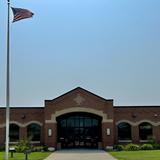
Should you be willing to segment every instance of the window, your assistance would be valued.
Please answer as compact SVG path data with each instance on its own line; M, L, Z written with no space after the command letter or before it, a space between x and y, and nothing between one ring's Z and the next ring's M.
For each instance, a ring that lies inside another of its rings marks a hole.
M130 124L126 123L127 122L123 122L119 124L118 127L118 140L131 140L131 128Z
M149 137L152 137L152 125L151 124L147 122L144 122L140 124L139 127L139 134L140 140L148 140Z
M27 128L27 135L29 139L30 137L31 141L40 141L41 132L41 128L40 125L33 123L34 124L30 124Z
M9 135L10 139L11 142L15 142L19 140L19 126L15 124L10 124L9 131L10 129L10 131Z

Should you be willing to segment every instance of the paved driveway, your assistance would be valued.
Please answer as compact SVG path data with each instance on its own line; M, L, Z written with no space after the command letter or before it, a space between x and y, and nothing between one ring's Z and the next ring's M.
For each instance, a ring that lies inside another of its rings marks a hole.
M63 150L57 151L52 154L47 158L44 160L116 160L116 159L109 155L109 154L102 150L96 150L80 149L69 149L67 150Z

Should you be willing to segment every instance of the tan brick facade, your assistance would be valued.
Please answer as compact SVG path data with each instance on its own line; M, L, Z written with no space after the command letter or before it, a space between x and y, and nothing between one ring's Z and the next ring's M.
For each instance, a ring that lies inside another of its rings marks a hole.
M101 141L101 145L104 149L107 146L112 146L115 144L119 143L118 138L118 131L117 127L120 123L125 122L131 125L131 139L132 143L140 143L139 134L139 126L142 122L146 122L150 123L153 127L153 135L156 139L157 142L160 142L160 106L113 106L113 100L107 100L79 87L55 99L51 100L45 100L45 107L31 107L33 108L28 107L12 108L10 113L11 117L10 119L10 123L18 125L20 127L19 134L19 138L23 139L27 137L27 126L33 123L37 124L41 126L41 132L40 143L57 148L59 145L57 141L57 117L73 112L72 113L78 112L89 113L99 116L102 120L101 125L101 134L102 132ZM3 144L5 141L5 108L0 108L0 144Z

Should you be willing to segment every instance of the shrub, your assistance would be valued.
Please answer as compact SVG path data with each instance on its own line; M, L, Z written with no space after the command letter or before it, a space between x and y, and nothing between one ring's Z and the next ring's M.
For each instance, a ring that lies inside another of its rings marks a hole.
M139 148L142 150L153 150L153 145L151 144L144 144Z
M151 145L153 146L153 149L158 150L160 149L160 144L154 143L156 144Z
M139 145L135 144L129 144L125 146L125 150L128 151L138 151L140 149Z
M148 143L151 144L156 144L156 140L155 137L149 137L148 139Z
M118 151L123 151L124 150L124 146L122 145L116 145L115 144L114 149Z
M36 152L48 151L48 146L44 145L45 146L36 146L32 147L32 151L35 152Z
M4 151L5 149L5 145L1 145L3 146L0 146L0 151Z
M29 140L25 139L26 140L20 140L16 146L15 147L16 152L23 152L27 150L31 150L32 148L32 147Z
M32 149L33 152L39 152L44 151L43 148L43 146L34 146Z
M48 151L48 146L44 145L43 147L43 151Z

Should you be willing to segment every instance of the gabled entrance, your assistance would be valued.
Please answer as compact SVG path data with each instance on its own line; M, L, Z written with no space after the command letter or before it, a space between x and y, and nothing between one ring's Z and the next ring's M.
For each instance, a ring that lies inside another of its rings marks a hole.
M60 143L62 148L98 148L98 142L101 142L101 123L102 119L101 117L90 113L80 112L72 112L74 113L70 113L57 117L57 129L58 135L57 139L58 143Z
M113 118L114 114L113 113L113 100L107 100L92 93L82 88L78 87L52 100L46 100L45 103L45 143L49 146L53 146L57 149L66 148L106 148L106 146L112 146L114 142L114 127L113 122L114 124Z

